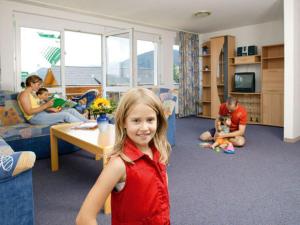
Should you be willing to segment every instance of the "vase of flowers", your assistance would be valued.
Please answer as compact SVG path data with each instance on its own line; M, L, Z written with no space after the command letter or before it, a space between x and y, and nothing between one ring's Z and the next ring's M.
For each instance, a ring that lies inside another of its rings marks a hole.
M90 107L90 110L93 116L96 118L99 129L102 132L106 130L109 122L108 119L107 114L109 114L113 113L116 108L116 104L113 102L105 98L96 98Z

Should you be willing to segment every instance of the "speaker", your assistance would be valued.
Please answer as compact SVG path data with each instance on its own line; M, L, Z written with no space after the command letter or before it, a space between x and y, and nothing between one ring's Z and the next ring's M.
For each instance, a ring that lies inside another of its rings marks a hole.
M248 46L248 55L257 55L257 46L251 45L253 46Z
M238 47L237 50L237 56L242 56L242 48L244 47Z
M248 47L246 46L242 46L244 47L238 47L237 50L237 56L247 56L248 52Z

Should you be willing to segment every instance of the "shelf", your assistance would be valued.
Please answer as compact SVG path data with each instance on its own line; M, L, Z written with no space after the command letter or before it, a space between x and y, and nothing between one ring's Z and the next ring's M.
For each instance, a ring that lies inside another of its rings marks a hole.
M212 55L210 54L206 54L208 55L201 55L198 57L208 57Z
M217 86L224 86L224 84L217 84Z
M212 102L208 100L202 100L202 103L206 103L210 104Z
M244 65L254 65L261 64L261 62L254 62L250 63L243 63L233 64L229 64L233 66Z
M276 59L284 59L284 56L275 56L271 57L265 57L261 58L264 60L268 60L271 59L269 60Z
M230 94L243 95L261 95L261 93L259 92L230 92Z
M210 88L212 86L208 85L202 85L203 88Z
M263 72L283 72L284 69L282 68L263 68Z
M235 57L232 63L232 65L238 65L259 64L261 63L261 56L259 55L254 55L250 56L241 56Z
M200 70L203 72L211 72L211 70Z

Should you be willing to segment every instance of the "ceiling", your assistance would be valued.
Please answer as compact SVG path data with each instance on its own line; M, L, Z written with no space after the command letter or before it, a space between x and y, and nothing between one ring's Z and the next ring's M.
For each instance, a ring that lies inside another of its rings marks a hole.
M283 0L147 0L87 0L21 0L24 2L52 7L66 8L87 13L95 14L102 16L126 21L134 23L175 30L180 30L198 33L204 33L237 27L254 24L283 19ZM200 10L207 10L213 12L210 16L202 18L193 16L194 13Z

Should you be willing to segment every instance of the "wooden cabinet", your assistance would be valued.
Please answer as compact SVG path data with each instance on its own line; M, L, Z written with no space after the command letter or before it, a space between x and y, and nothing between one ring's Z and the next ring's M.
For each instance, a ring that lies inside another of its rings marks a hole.
M242 106L244 106L247 112L247 122L251 124L260 124L261 122L261 93L256 93L258 92L252 93L236 92L232 92L231 91L230 96L235 97Z
M261 72L263 72L262 81L263 90L264 92L269 91L277 91L282 92L284 87L284 82L283 69L265 69Z
M229 63L229 58L234 58L235 44L235 37L231 36L222 36L210 38L210 40L202 44L202 53L201 57L202 61L202 100L201 98L202 106L202 113L200 116L208 118L215 118L218 116L219 108L220 104L226 100L228 96L228 93L231 88L234 70L234 66Z
M265 125L282 126L283 126L283 114L284 104L283 97L283 93L277 92L264 92L262 96L262 108L263 122Z
M259 124L262 122L261 109L261 94L259 90L256 92L247 93L243 92L232 92L235 90L231 90L230 96L232 96L236 98L240 104L244 106L247 111L248 119L247 117L247 122L251 124ZM259 55L254 55L252 56L238 56L230 59L233 66L234 64L237 73L238 72L249 72L247 71L255 72L255 79L258 79L258 73L260 73L261 67L261 56ZM232 81L232 84L234 84L234 81Z
M202 112L200 116L210 118L217 118L220 104L227 99L228 95L236 97L241 104L248 110L248 122L276 126L283 126L284 98L284 44L262 46L261 55L235 57L235 38L231 36L212 37L208 42L203 43L202 50ZM261 90L256 90L256 93L245 93L233 92L234 74L237 67L242 65L253 66L253 70L257 69L257 73L260 73Z
M261 102L263 124L270 125L279 126L283 126L284 110L284 44L279 44L277 45L262 46L262 86L262 104Z

